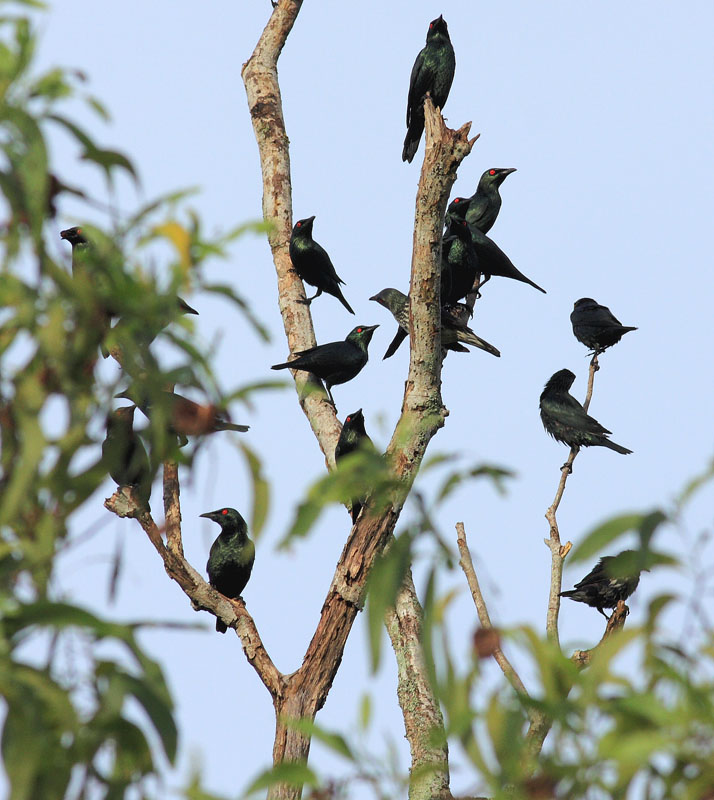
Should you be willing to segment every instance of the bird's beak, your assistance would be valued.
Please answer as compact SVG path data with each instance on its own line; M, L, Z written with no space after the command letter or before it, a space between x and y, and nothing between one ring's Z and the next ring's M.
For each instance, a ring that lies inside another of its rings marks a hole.
M69 235L68 230L62 230L60 233L60 238L64 240L68 240L69 239Z
M373 296L372 296L368 299L371 301L375 301L379 303L383 302L382 301L378 294Z
M364 331L372 331L376 330L379 326L380 325L375 325L371 326L366 326L364 327Z
M508 168L503 170L501 174L505 177L510 174L518 170L515 168Z
M309 223L315 222L314 221L316 218L316 216L314 215L310 217L305 220Z
M207 518L213 521L215 519L214 514L214 512L207 512L202 514L198 516L205 518Z

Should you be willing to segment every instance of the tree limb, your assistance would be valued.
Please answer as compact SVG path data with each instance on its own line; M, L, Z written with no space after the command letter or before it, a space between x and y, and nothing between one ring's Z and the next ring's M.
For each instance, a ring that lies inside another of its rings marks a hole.
M464 523L459 521L456 525L458 547L460 555L459 563L466 577L477 612L481 627L488 630L494 630L480 587L471 556L466 537ZM528 695L526 688L517 672L503 652L500 645L493 649L492 656L498 664L504 675L518 693Z

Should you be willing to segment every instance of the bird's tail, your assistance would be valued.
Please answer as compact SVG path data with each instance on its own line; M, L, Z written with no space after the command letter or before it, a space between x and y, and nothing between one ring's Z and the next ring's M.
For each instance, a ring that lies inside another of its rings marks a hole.
M227 627L223 621L218 618L216 618L216 625L215 627L217 632L224 633L227 631Z
M412 122L407 131L403 146L402 160L411 163L418 149L424 126L423 119L413 119L417 115L413 115Z
M606 447L624 455L634 452L616 443L609 440L602 436L601 444Z
M544 289L537 284L519 271L517 271L518 275L517 279L530 285L543 293L548 293Z
M488 342L482 339L469 329L465 331L459 331L458 341L463 343L470 344L491 354L497 357L500 357L500 351Z
M232 423L224 420L218 420L215 425L216 430L223 431L227 430L241 432L245 432L249 430L250 426Z
M354 315L355 313L343 295L338 285L336 289L335 295L349 312Z

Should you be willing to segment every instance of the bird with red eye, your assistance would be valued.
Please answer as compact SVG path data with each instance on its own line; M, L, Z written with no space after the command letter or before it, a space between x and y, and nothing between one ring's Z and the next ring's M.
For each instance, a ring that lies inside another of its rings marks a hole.
M353 329L343 341L331 342L295 353L296 359L271 366L273 370L290 369L307 371L324 382L330 402L335 405L331 392L331 387L351 380L361 371L368 361L368 346L378 325L372 326L359 326Z
M336 465L347 456L359 450L369 449L374 450L374 446L370 438L366 433L362 408L346 417L335 450L335 459ZM356 522L364 501L364 496L358 496L351 499L351 514L353 526Z
M313 239L312 234L315 215L298 221L293 227L289 247L289 252L294 270L303 281L317 288L316 294L302 302L309 306L313 300L324 292L337 298L350 313L355 314L343 295L339 285L346 285L344 281L338 276L329 256L323 247Z
M496 221L501 207L502 201L499 191L501 185L510 174L517 170L513 168L490 168L483 173L479 181L476 192L471 197L467 199L468 207L465 217L468 224L476 228L484 234L488 233Z
M402 160L411 163L417 151L424 128L424 111L423 104L428 92L434 105L441 110L446 103L455 73L455 54L450 39L446 21L441 16L430 23L426 39L426 45L418 54L411 72L406 116L407 130L403 148Z

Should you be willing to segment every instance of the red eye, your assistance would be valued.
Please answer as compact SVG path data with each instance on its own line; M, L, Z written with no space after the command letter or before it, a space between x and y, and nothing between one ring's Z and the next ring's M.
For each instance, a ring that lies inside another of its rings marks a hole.
M489 173L492 177L493 176L496 174L496 170L495 169L491 169L490 171L489 169Z
M460 198L456 198L453 202L456 204L458 204L460 202Z
M223 509L221 512L222 515L226 515L228 514L228 510L227 509Z
M430 30L433 29L433 23L430 23L429 28Z
M358 329L357 327L357 332L360 333L362 332L362 328L360 326Z
M350 422L351 420L351 416L349 416L346 418L346 422Z
M298 227L301 227L301 224L303 223L299 222L298 222L296 226L296 227L300 228Z

